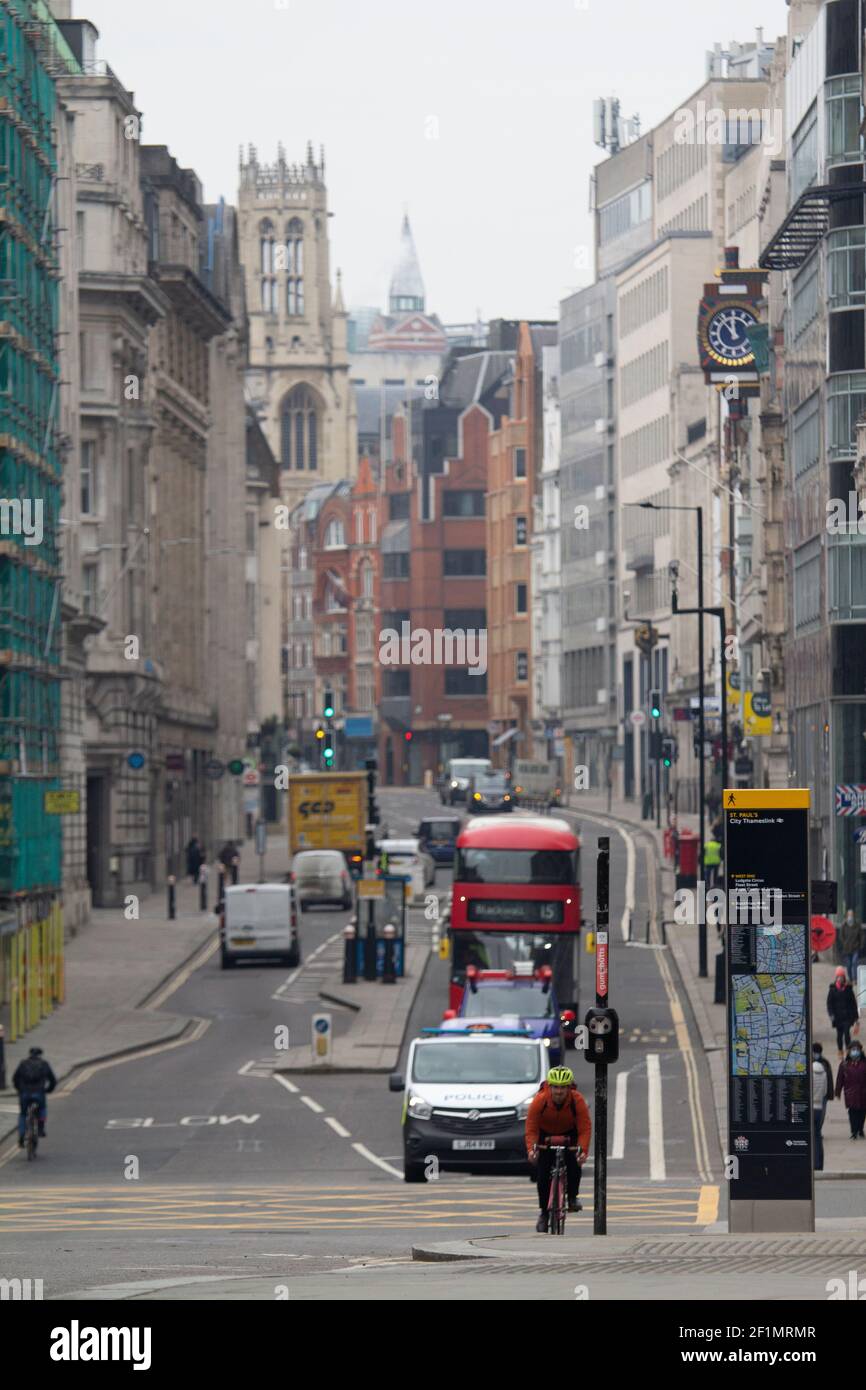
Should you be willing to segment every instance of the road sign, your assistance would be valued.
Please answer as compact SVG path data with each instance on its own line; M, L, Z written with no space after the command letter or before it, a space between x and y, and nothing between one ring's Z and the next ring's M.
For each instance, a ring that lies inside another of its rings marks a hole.
M383 880L379 879L362 879L358 881L357 890L357 895L359 899L384 899L385 895L385 885Z
M311 1022L311 1039L313 1062L317 1064L327 1063L330 1059L332 1032L332 1016L328 1014L313 1014Z
M835 814L841 816L859 816L866 815L866 784L838 784L835 788Z
M243 760L237 758L232 760L228 764L228 771L234 776L239 776L244 772L245 766Z
M56 790L44 792L44 811L48 814L73 814L80 812L80 792L76 790Z
M811 1091L811 1044L809 820L810 792L806 789L758 789L726 788L723 793L728 900L727 921L727 992L728 1158L734 1161L729 1190L729 1231L735 1233L774 1230L803 1231L814 1230Z
M257 787L260 783L260 774L258 769L246 767L242 776L242 782L244 787Z
M226 768L224 763L218 759L211 759L204 765L204 773L207 778L215 781L220 779L224 776Z
M134 770L139 770L145 765L145 754L139 751L132 751L127 758L127 765Z
M631 711L628 717L630 722L634 727L638 728L642 726L646 723L647 717L645 711L636 709Z

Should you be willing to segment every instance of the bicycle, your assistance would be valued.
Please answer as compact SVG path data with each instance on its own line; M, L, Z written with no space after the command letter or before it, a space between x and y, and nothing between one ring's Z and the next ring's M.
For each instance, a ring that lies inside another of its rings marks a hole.
M25 1120L25 1140L26 1154L28 1161L35 1159L38 1145L38 1131L39 1101L31 1100L28 1105Z
M554 1153L554 1165L552 1170L548 1203L548 1235L564 1235L567 1210L567 1168L564 1156L566 1152L581 1153L580 1146L572 1146L562 1142L554 1143L561 1136L552 1136L545 1146Z

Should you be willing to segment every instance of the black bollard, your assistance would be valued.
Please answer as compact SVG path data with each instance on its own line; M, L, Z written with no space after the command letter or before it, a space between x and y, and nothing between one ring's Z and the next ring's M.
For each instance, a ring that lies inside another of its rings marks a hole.
M232 884L233 886L238 884L239 874L239 859L236 855L232 860L231 866Z
M218 876L216 910L219 911L223 904L225 893L225 882L226 870L225 866L222 862L218 862L217 869Z
M202 911L207 911L207 882L208 870L206 864L201 864L199 871L200 907Z
M168 897L167 904L167 915L169 920L176 919L176 880L174 875L169 875L167 882L167 893Z
M344 958L343 983L357 983L357 931L354 923L349 923L344 929Z
M396 927L389 923L383 928L384 948L382 983L396 983Z

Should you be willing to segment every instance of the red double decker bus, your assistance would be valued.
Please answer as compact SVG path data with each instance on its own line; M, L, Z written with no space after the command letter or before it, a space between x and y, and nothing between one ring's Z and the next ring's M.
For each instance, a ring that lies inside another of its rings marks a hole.
M450 924L452 956L449 1008L459 1008L468 964L484 970L508 970L521 960L551 967L557 999L561 1008L576 1008L581 917L580 870L580 840L564 820L551 818L499 818L467 823L456 841Z

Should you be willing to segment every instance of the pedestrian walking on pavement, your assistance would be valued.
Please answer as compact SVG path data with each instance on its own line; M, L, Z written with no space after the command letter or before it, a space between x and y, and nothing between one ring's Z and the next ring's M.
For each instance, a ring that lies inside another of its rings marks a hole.
M704 866L706 882L709 888L714 888L720 875L722 852L722 846L719 840L712 836L705 841L704 852Z
M233 861L238 854L232 841L227 840L220 851L218 858L224 865L227 871L230 869Z
M825 1071L827 1082L826 1103L834 1098L834 1079L832 1067L823 1054L823 1048L821 1043L816 1042L812 1044L813 1061L819 1061Z
M836 1030L838 1050L840 1061L844 1055L843 1048L848 1047L851 1041L851 1029L859 1020L859 1011L853 989L847 978L845 968L841 966L836 969L834 982L830 986L827 998L827 1009L831 1024Z
M814 1144L814 1169L822 1172L824 1164L822 1129L825 1116L829 1088L826 1070L819 1059L814 1057L812 1067L812 1105Z
M197 883L199 870L204 857L204 851L197 836L192 836L186 847L186 869L192 883Z
M844 1091L844 1099L848 1113L851 1132L851 1139L864 1138L864 1122L866 1118L866 1061L863 1056L863 1047L856 1039L849 1048L847 1056L839 1068L836 1083L835 1093L838 1098Z
M859 959L861 947L862 926L853 909L848 907L843 921L839 931L839 943L849 981L856 982Z

